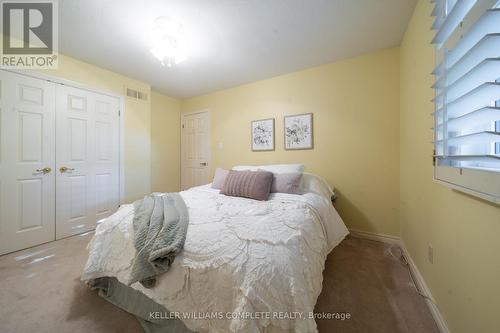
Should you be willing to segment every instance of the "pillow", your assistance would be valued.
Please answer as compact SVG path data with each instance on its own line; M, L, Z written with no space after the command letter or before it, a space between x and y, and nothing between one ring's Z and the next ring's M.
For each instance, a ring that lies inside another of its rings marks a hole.
M218 168L215 170L215 174L212 183L211 188L217 189L221 190L223 186L229 171L224 169Z
M310 192L315 193L324 197L330 200L334 194L333 190L325 180L321 177L317 175L309 173L303 173L302 182L302 192Z
M304 165L302 164L275 164L271 165L251 166L249 166L241 165L232 167L232 170L239 170L237 171L246 170L256 171L260 169L271 172L275 174L286 173L292 173L297 172L302 173L304 170Z
M225 195L239 197L244 197L257 200L266 200L268 199L273 179L273 173L266 171L240 171L230 170L225 181L220 193Z
M296 194L300 194L301 190L302 173L296 172L291 173L277 173L273 175L273 181L271 187L271 193L281 193Z

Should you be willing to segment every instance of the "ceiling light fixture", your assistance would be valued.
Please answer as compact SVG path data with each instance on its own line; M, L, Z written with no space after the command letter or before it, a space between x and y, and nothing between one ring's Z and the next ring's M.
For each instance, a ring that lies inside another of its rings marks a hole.
M155 19L152 34L154 46L150 51L161 63L164 66L171 67L187 59L185 52L185 37L182 24L176 20L163 16L162 16Z

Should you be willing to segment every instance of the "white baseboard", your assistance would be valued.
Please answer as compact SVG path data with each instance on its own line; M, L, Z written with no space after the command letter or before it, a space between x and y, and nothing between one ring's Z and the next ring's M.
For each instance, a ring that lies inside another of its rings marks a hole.
M367 239L386 243L393 244L397 244L399 245L401 240L400 237L380 233L376 233L364 231L356 229L349 229L350 235L353 237Z
M415 282L417 284L417 288L425 295L427 295L430 299L425 298L425 300L440 332L443 333L450 333L447 325L445 320L441 314L438 307L435 303L434 299L429 288L424 279L413 260L405 245L401 239L400 246L401 250L405 258L408 263Z
M352 237L362 238L391 244L395 244L399 246L408 264L418 289L425 295L427 295L431 299L424 298L427 305L435 321L438 328L441 333L450 333L447 325L436 304L432 301L430 299L434 300L432 296L431 292L409 253L403 241L400 237L385 234L363 231L355 229L349 229L350 233Z

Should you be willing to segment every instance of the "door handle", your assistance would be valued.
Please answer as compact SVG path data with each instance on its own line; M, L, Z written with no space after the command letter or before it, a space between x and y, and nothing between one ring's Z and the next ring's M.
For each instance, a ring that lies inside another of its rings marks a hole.
M46 174L51 172L51 168L49 167L44 167L46 168L36 169L37 174L38 173L41 173Z
M59 170L62 174L63 173L70 171L74 171L76 169L68 167L64 166L63 166L59 168Z
M206 162L202 162L201 161L200 166L207 166L208 163Z

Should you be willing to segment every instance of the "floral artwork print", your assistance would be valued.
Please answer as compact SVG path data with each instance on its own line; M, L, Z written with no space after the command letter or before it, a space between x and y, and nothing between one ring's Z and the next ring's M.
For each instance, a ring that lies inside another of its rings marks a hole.
M269 119L252 121L252 150L257 151L274 150L274 117L273 119Z
M313 149L313 139L312 118L312 114L301 114L303 115L286 116L284 122L284 129L285 145L285 149L289 150L292 149Z

